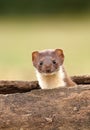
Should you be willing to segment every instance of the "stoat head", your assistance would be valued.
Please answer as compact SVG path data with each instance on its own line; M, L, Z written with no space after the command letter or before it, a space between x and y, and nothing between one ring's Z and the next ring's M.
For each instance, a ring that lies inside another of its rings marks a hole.
M58 71L60 67L61 66L62 66L64 60L64 56L63 51L62 49L54 49L56 50L51 50L37 51L32 52L32 61L34 66L37 70L39 72L45 74L51 74Z

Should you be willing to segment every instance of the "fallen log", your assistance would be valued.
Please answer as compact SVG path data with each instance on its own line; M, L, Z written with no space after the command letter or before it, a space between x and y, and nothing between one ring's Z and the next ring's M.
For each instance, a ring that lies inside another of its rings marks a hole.
M0 81L0 130L90 130L90 76L73 76L72 79L80 85L78 85L74 87L62 87L57 89L47 90L42 90L40 89L37 81L30 82L28 81Z

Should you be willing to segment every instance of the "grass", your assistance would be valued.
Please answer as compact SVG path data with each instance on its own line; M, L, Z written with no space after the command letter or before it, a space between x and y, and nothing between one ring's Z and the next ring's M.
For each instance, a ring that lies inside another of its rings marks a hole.
M66 70L68 70L69 75L77 75L90 74L90 59L89 61L90 55L90 19L86 18L76 19L74 18L73 20L69 18L59 18L52 17L51 19L45 18L44 19L40 18L33 18L28 20L20 19L8 19L2 18L0 21L0 79L17 80L34 80L35 78L34 69L32 65L31 56L32 51L36 50L40 50L50 48L61 48L64 50L65 54L65 63Z

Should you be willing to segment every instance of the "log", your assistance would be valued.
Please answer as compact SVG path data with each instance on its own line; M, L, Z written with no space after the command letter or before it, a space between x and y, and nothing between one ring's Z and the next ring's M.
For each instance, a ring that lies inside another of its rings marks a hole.
M73 76L72 79L78 83L78 85L74 87L63 87L55 89L49 90L41 90L39 86L37 81L31 81L33 82L25 81L0 81L0 130L90 130L90 76Z

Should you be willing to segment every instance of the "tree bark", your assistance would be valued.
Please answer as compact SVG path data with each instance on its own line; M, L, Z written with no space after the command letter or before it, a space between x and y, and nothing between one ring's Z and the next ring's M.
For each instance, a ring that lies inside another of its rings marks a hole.
M79 84L80 85L78 85L74 87L63 87L55 89L49 90L43 90L39 89L39 86L37 81L30 82L24 81L0 81L0 130L90 130L90 76L73 76L72 79Z

